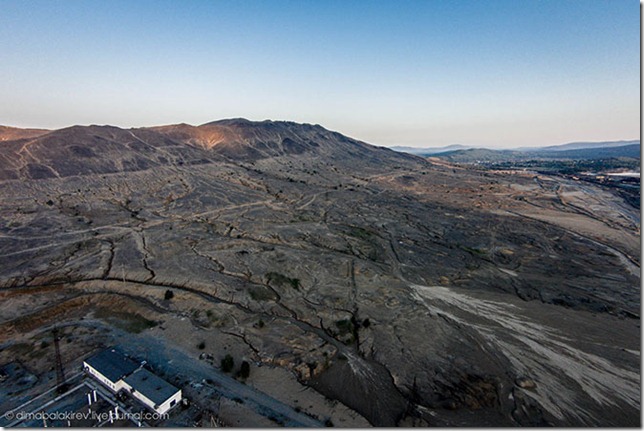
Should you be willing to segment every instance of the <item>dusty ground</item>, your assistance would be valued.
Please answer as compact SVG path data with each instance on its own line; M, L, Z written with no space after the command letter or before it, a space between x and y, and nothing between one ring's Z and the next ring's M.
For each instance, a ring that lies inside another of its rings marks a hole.
M196 147L153 143L148 135L109 130L110 139L124 135L116 162L131 167L127 148L138 145L154 165L110 171L95 154L78 176L68 163L58 176L43 173L52 156L45 144L13 141L15 167L5 167L0 206L0 365L17 362L39 379L31 388L10 391L17 400L53 383L51 328L55 323L64 327L63 358L72 367L97 348L141 336L156 340L200 373L215 372L225 354L233 355L237 370L243 359L253 364L245 386L254 387L309 418L339 426L384 425L637 425L639 421L640 289L640 212L608 191L590 185L544 176L479 172L364 147L334 135L329 139L313 126L301 139L307 145L293 152L237 159L229 146L224 160ZM250 401L241 408L230 398L222 404L227 421L248 426L280 422ZM186 379L188 391L207 408L215 409L216 392ZM91 131L97 149L106 138L101 128ZM82 145L66 132L64 143ZM181 374L181 364L172 363L173 374Z

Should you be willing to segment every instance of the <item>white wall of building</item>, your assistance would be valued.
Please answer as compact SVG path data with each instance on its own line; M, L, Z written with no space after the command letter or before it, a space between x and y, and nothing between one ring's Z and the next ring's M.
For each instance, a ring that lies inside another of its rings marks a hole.
M162 414L166 413L169 410L175 406L180 403L182 396L182 392L183 391L179 390L178 391L156 409L157 413Z
M182 392L179 390L165 401L165 402L155 408L155 403L140 392L135 390L131 395L150 408L160 414L164 414L165 413L180 402L182 397ZM131 387L128 386L128 387L131 392Z
M117 386L118 383L122 383L122 380L119 380L119 382L113 382L108 378L103 375L98 371L85 362L83 362L84 368L90 374L104 385L116 393L118 391Z

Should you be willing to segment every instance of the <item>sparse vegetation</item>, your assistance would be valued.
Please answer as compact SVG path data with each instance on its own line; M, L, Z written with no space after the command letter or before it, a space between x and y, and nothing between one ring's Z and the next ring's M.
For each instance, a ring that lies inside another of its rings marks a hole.
M238 374L240 378L245 379L249 377L250 373L250 364L246 361L242 361L240 369Z
M460 245L459 247L463 250L473 255L482 256L486 255L486 251L481 249L468 247L466 246Z
M153 327L157 325L157 322L148 319L137 313L132 313L117 311L100 307L96 312L95 316L108 322L119 328L128 332L138 334L145 330Z
M256 301L267 301L275 299L273 292L266 288L262 286L251 286L248 292L251 298Z
M221 361L221 369L222 371L227 373L232 371L234 367L234 359L230 354L226 354L224 358Z
M59 320L65 322L62 352L66 371L82 358L124 337L107 329L120 327L136 333L163 321L163 327L135 338L142 344L135 350L178 387L185 387L195 406L189 412L173 415L172 423L186 423L202 412L206 423L216 413L216 390L227 393L225 385L256 380L281 383L274 390L298 388L294 384L320 372L320 389L351 405L372 424L393 424L417 405L436 406L437 421L456 419L481 405L489 413L512 421L515 404L497 401L524 371L480 358L508 353L487 338L502 330L501 341L526 348L525 354L545 363L528 374L536 382L571 379L545 349L566 353L565 338L574 341L575 330L593 333L593 378L615 380L614 405L593 409L590 398L577 387L561 402L571 407L579 395L588 414L626 416L639 382L626 377L637 354L615 354L619 348L637 349L640 296L631 287L637 283L638 252L630 252L639 238L639 213L631 215L611 191L574 180L526 173L489 172L477 167L452 167L379 150L371 156L366 146L355 157L342 150L325 162L323 157L291 158L259 159L263 172L248 171L246 163L212 163L194 166L191 153L200 157L201 149L189 145L185 153L175 144L176 157L186 157L186 169L179 169L174 160L166 167L94 178L94 174L40 181L38 187L12 180L5 208L9 253L2 281L13 288L4 314L9 330L0 362L19 361L39 372L37 385L53 386L56 373L40 374L53 365L54 347L48 328ZM331 401L312 404L306 391L300 409L323 425L363 424L363 419L332 408ZM490 334L475 331L483 314L495 318L494 307L516 314L522 321L510 328L490 323ZM131 193L135 203L128 207L155 221L134 224L132 236L114 228L130 220L129 213L117 206ZM520 416L530 422L555 417L536 401L529 399ZM607 247L577 235L601 230L605 219L607 235L624 235L624 242L597 235ZM249 397L248 409L294 424L293 417L266 410ZM185 349L193 352L184 372L164 365L163 360L179 362ZM73 191L77 183L97 191L94 201ZM585 343L571 343L572 360L588 352ZM471 297L454 322L443 315ZM540 385L540 399L558 401L561 396ZM535 325L546 325L558 337L549 344L549 332L529 331ZM311 181L311 188L283 180L286 175ZM213 367L240 382L215 379ZM164 209L162 199L170 193L178 199ZM603 373L600 360L611 359L611 370ZM421 419L411 415L403 424L422 424ZM146 141L159 134L132 132ZM392 172L392 160L403 165L404 171ZM319 163L319 176L304 163ZM611 345L611 326L621 331ZM269 192L283 187L278 201ZM128 131L125 143L139 142ZM339 182L346 183L337 193L330 189ZM94 230L81 225L92 217ZM482 302L489 291L495 304ZM252 362L259 356L272 365ZM52 240L45 248L37 238ZM532 346L541 346L545 353L533 352Z
M279 286L289 285L296 290L299 290L300 286L300 280L297 278L291 278L279 273L275 272L270 272L266 274L267 283L273 283Z
M347 234L353 237L363 240L368 240L372 238L373 237L373 233L361 227L353 226L351 226L349 230L348 229Z
M335 322L335 324L339 331L339 335L342 335L353 332L353 326L352 322L348 319L343 319Z

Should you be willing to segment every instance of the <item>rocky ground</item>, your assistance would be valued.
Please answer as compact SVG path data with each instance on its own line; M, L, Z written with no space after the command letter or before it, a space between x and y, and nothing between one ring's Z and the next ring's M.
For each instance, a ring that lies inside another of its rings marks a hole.
M372 147L314 126L285 123L249 123L237 120L194 128L185 125L153 129L79 128L0 143L0 284L0 365L17 361L39 377L51 370L47 339L52 323L79 324L92 318L130 333L150 334L196 356L207 351L216 367L226 353L264 367L256 374L259 389L310 387L339 405L334 411L321 398L311 402L310 413L338 425L475 425L636 426L640 424L640 212L606 189L554 177L474 171ZM73 343L63 344L63 353L76 358L112 341L81 332L68 334ZM275 397L296 407L295 399L275 389ZM295 379L286 386L266 384L272 380L286 382L285 371ZM195 346L204 340L203 352Z

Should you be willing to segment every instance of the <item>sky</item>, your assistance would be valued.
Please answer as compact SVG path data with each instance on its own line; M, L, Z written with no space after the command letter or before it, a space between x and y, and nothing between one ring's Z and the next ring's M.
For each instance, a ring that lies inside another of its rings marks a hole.
M77 124L109 124L127 128L186 122L196 125L223 118L273 119L312 123L376 145L428 147L458 144L503 148L559 144L568 142L638 139L640 134L640 3L634 0L399 0L393 1L361 0L184 0L180 1L0 0L0 124L21 127L59 128Z

